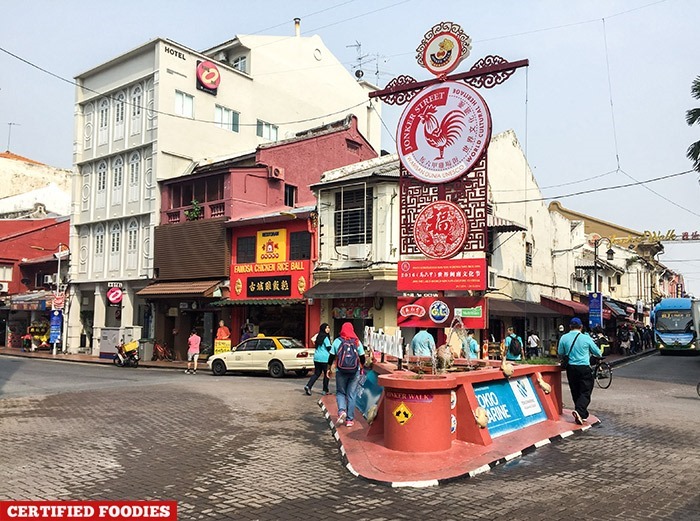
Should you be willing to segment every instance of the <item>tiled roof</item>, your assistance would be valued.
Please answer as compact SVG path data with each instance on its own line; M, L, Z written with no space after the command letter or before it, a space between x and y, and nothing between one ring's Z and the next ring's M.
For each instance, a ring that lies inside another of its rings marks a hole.
M45 165L39 162L19 155L12 153L8 150L0 154L0 158L10 159L40 165Z

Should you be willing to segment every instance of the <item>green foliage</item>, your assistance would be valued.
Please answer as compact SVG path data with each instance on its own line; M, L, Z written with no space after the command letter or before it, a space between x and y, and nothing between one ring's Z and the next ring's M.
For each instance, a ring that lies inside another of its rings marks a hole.
M558 358L552 357L534 357L518 362L531 365L555 365L559 362Z
M203 214L203 209L199 203L196 199L191 200L192 208L184 211L185 216L188 221L194 221L202 218Z
M693 161L693 169L700 172L700 141L696 141L690 145L687 151L687 157ZM690 126L700 123L700 108L696 108L686 111L686 123ZM691 94L693 98L700 100L700 76L697 76L692 84L691 90Z

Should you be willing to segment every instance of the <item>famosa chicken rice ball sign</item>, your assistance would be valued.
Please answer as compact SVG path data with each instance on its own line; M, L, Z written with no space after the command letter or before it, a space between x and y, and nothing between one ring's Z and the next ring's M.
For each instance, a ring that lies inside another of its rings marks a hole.
M444 82L425 89L413 98L404 111L399 122L397 139L399 155L403 166L414 176L426 183L442 183L456 179L473 168L483 155L491 137L491 119L488 107L483 98L472 88L462 83L454 82Z

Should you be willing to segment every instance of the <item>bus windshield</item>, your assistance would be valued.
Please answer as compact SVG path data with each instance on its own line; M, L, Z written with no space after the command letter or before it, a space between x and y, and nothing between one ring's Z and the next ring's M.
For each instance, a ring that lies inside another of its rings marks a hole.
M656 315L655 325L655 329L659 332L677 333L682 332L690 332L694 330L692 316L690 310L676 310L672 311L658 311Z

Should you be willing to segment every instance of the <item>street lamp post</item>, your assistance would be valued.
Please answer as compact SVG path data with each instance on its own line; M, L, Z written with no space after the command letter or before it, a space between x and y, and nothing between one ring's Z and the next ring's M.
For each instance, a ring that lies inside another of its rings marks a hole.
M606 253L607 260L614 260L614 251L612 248L612 244L609 238L605 237L599 237L594 240L594 280L594 292L598 294L598 280L597 276L598 258L598 249L600 242L604 241L608 243L609 248Z

